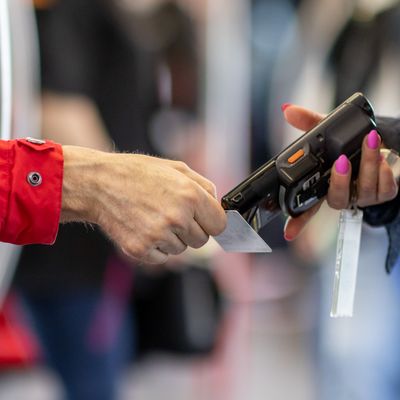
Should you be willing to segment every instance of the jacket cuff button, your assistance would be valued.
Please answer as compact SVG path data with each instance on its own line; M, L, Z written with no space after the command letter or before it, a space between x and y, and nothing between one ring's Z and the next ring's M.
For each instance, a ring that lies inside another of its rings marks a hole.
M31 137L27 137L25 140L33 144L42 145L46 143L46 141L44 140Z
M40 173L36 172L30 172L27 176L27 180L30 185L35 187L40 185L42 182L42 177Z

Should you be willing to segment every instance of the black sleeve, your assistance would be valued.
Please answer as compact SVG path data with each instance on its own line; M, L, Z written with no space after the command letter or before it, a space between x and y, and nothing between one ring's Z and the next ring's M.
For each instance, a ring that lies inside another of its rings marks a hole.
M400 205L400 192L397 197L392 201L377 205L364 208L364 221L373 226L385 226L389 237L389 248L386 261L386 268L389 273L392 270L400 256L400 217L399 213ZM400 119L379 117L377 120L378 130L386 147L400 152Z
M58 0L49 10L37 12L41 56L42 78L42 85L44 89L88 95L92 95L96 77L96 63L98 59L98 48L100 44L100 21L99 0Z
M384 143L387 148L390 148L400 152L400 118L381 117L377 117L376 120L379 132L382 137Z
M394 200L374 206L366 207L364 210L364 218L367 223L373 226L382 226L391 223L397 216L399 212L400 200L400 193ZM377 120L378 130L386 147L398 151L400 150L400 119L378 117Z

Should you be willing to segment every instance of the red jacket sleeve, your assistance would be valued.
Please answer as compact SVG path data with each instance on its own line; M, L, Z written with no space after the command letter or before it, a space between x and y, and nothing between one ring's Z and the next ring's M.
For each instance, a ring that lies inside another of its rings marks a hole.
M0 141L0 241L18 244L52 244L56 239L61 210L63 167L63 155L61 146L53 142L28 138L8 141Z

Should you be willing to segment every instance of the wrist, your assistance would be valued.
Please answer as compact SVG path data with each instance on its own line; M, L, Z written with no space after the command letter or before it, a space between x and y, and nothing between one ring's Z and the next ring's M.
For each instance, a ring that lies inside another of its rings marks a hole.
M101 174L104 168L104 159L107 154L99 151L87 148L74 146L63 146L64 160L64 175L62 193L62 203L61 222L77 221L94 223L98 222L97 210L100 210L97 206L98 199L96 193L99 193L99 183Z

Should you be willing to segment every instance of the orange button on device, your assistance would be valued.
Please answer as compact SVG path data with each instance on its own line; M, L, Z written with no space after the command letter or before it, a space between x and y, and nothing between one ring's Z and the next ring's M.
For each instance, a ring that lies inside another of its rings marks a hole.
M296 152L290 157L288 158L288 162L291 164L295 163L297 161L303 156L304 156L304 151L301 149Z

